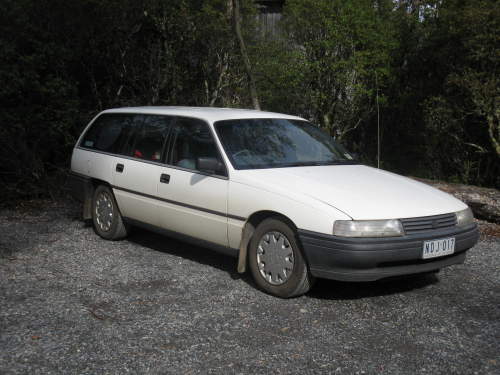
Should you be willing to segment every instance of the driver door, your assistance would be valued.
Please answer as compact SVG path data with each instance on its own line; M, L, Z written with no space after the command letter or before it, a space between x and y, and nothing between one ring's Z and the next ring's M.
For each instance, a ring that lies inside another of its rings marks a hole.
M157 186L158 195L163 200L159 202L159 225L165 229L223 246L228 246L227 225L227 202L228 184L227 173L215 174L205 173L197 169L197 158L202 157L215 157L222 161L209 126L203 120L178 117L171 131L169 152L166 157L166 165L162 167L157 176Z

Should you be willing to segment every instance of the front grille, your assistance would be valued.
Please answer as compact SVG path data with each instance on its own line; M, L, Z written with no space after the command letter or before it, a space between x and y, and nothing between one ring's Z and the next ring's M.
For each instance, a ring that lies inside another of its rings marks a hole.
M446 228L455 226L457 223L456 215L453 213L449 214L437 215L431 216L414 218L410 218L400 219L406 234L415 234L433 230Z

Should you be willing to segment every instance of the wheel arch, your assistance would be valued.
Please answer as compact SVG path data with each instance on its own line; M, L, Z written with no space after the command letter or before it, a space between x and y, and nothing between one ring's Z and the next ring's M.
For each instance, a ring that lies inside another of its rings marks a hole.
M100 185L104 185L112 189L111 185L106 181L95 178L90 178L87 183L85 187L85 193L83 203L83 219L88 220L92 219L92 202L95 189Z
M238 267L237 269L239 273L245 273L247 266L247 261L248 247L253 234L257 226L263 221L269 218L275 218L279 219L283 221L287 224L295 231L297 230L297 227L293 221L287 216L276 211L268 210L261 210L255 212L250 215L246 221L242 231L242 235L239 248L238 263Z
M251 223L255 228L258 224L266 219L273 217L278 218L284 221L292 227L292 229L297 230L297 226L295 224L290 218L285 215L275 211L269 210L262 210L254 213L249 216L247 220L247 223Z

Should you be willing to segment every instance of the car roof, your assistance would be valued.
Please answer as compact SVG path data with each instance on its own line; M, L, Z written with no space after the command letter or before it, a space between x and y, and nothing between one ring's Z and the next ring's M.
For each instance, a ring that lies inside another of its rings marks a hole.
M109 109L102 112L103 113L130 113L153 114L158 114L191 117L202 119L212 123L216 121L234 119L268 118L277 118L303 120L301 117L294 116L278 113L255 110L231 108L203 107L171 106L144 106L142 107L128 107Z

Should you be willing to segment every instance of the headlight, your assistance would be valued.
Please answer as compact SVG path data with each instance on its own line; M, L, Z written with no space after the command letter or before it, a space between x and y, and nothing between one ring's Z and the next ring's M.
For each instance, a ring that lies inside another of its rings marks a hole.
M389 220L364 220L360 221L354 220L339 220L335 221L333 229L333 234L337 236L352 237L387 237L402 236L404 233L402 225L400 221L395 219Z
M466 226L470 224L472 224L474 219L473 214L470 208L460 211L456 212L457 221L457 225L460 226Z

